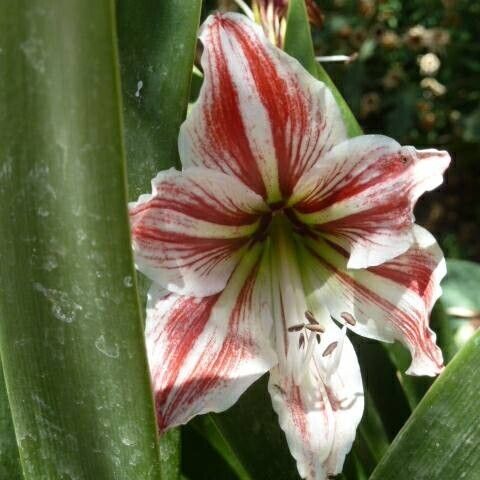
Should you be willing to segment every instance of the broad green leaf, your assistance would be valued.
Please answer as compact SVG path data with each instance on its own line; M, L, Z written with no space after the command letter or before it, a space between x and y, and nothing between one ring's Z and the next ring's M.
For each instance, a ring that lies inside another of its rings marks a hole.
M449 259L447 262L447 269L448 273L442 284L443 293L442 298L442 302L447 309L462 309L471 311L473 313L480 312L480 298L479 294L480 276L480 264L473 262L463 260Z
M357 354L362 373L362 377L367 391L366 400L366 408L373 402L373 409L377 412L384 434L373 431L369 433L369 429L373 427L368 419L368 412L366 412L360 426L365 429L364 436L368 445L373 446L377 457L383 453L389 445L382 441L380 445L376 442L385 437L391 442L407 419L411 412L407 398L397 376L397 371L389 357L387 351L381 343L375 340L366 339L356 335L349 335Z
M350 137L356 136L362 134L362 130L350 109L344 99L331 79L322 66L316 61L308 18L304 0L290 0L289 3L284 49L288 53L299 60L302 65L314 76L325 83L329 87L333 94L341 111Z
M185 117L189 97L192 69L202 0L118 0L118 27L124 104L128 177L131 199L151 190L150 181L158 171L179 165L177 144L179 128Z
M1 0L0 35L0 217L0 259L2 266L0 281L0 350L22 467L26 479L160 479L155 422L130 243L122 130L119 74L115 32L113 0L86 1L82 0Z
M268 375L265 375L245 392L236 404L228 410L219 414L210 414L210 418L227 443L229 448L250 478L257 480L269 479L284 480L298 480L298 475L295 463L288 449L285 436L278 423L278 418L271 405L270 397L267 388Z
M441 317L443 329L439 333L439 340L447 360L462 347L474 333L476 329L476 322L480 317L480 298L479 294L480 276L480 264L471 261L447 259L447 275L442 284L443 293L440 302L442 308Z
M461 479L476 480L480 478L480 456L478 452L478 441L480 437L480 416L478 412L478 399L480 380L480 332L478 331L455 357L431 388L420 403L369 480L409 480L413 479L426 480L456 480Z
M179 165L177 144L179 127L185 116L189 97L191 76L202 0L119 0L117 15L124 107L126 145L130 198L135 199L141 194L151 191L150 181L158 171ZM180 475L180 429L164 434L160 440L161 467L164 478L173 480ZM149 282L141 275L139 281L141 304L145 304Z
M229 480L238 480L246 477L237 476L236 472L224 457L222 452L217 449L217 443L213 440L204 436L203 425L198 428L199 424L196 420L207 420L210 416L204 415L198 417L182 428L182 473L188 476L190 480L210 480L214 479Z
M210 444L227 463L236 474L236 477L241 480L251 480L251 477L232 448L232 447L225 438L218 426L213 415L201 415L193 420L191 423L192 427L198 431Z
M18 449L15 436L8 399L3 376L3 369L0 361L0 479L21 480L22 477Z

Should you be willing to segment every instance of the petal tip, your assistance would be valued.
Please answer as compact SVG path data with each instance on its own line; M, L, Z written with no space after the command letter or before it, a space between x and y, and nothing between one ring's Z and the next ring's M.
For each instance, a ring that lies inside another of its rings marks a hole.
M425 351L418 351L413 354L411 364L405 373L412 376L425 376L434 377L440 374L444 368L443 355L439 347L435 343L435 334L431 331L431 342L426 346Z

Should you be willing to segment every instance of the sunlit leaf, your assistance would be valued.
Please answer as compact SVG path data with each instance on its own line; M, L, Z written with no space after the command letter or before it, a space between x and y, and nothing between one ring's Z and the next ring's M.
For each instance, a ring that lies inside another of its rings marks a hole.
M156 479L160 477L155 423L130 243L122 130L119 75L115 33L113 1L18 0L14 2L2 2L0 21L0 167L0 259L2 266L0 281L0 346L7 388L23 471L26 479Z
M130 199L135 199L141 194L150 190L150 181L158 171L179 165L177 143L179 127L185 116L188 102L192 69L202 0L161 0L118 0L117 15L125 121L125 133ZM160 455L163 477L172 480L180 475L180 430L173 430L160 438ZM141 275L138 283L142 306L145 302L149 282Z
M480 332L478 332L457 355L427 393L369 480L411 480L412 478L424 480L453 480L464 479L473 480L479 478L480 466L480 457L478 453L478 440L480 436L480 417L478 413L478 390L480 383Z
M21 480L22 478L19 456L11 415L11 413L6 392L3 374L3 370L0 363L0 478L12 480Z

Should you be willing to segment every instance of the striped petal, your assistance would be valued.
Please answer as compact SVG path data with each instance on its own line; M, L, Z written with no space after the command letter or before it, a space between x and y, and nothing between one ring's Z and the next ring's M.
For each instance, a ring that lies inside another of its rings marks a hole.
M403 342L410 350L412 357L412 362L407 372L413 375L436 375L443 369L442 353L436 344L436 336L429 327L428 320L432 307L441 294L440 282L446 273L445 262L441 251L433 237L422 227L414 226L414 244L407 252L396 258L379 266L361 270L351 270L347 268L348 253L333 243L322 239L305 239L302 249L303 264L311 286L311 294L328 309L331 315L338 320L352 316L357 322L351 329L361 335L389 342L396 340Z
M239 181L220 172L192 167L181 173L173 169L160 173L152 182L152 195L142 195L137 202L130 205L130 214L133 243L137 268L158 284L175 293L198 296L212 295L223 289L230 275L247 247L250 236L258 226L258 217L266 208L262 199Z
M298 220L310 226L350 253L348 268L363 268L378 265L407 251L414 241L413 228L413 208L418 198L426 191L432 190L442 183L442 175L451 160L447 152L434 150L416 150L412 147L402 147L393 139L378 135L366 135L347 140L334 148L323 158L312 171L299 182L292 200Z
M181 129L179 141L180 156L184 166L196 165L218 170L236 176L251 189L272 203L288 197L299 178L330 148L346 138L345 130L339 110L328 88L308 74L298 62L271 44L264 35L260 27L241 15L229 13L210 16L203 25L200 38L204 46L203 60L204 80L199 99Z
M161 289L154 287L150 292L147 313L146 338L159 427L162 432L174 426L186 423L196 415L214 411L218 412L229 408L250 385L276 363L275 355L269 346L260 319L268 318L268 298L263 287L265 271L259 260L259 246L244 257L222 293L203 298L185 297L169 294L163 297Z
M271 370L269 388L274 408L279 417L280 426L284 430L292 455L296 460L299 473L304 478L320 480L326 479L327 475L339 473L346 455L351 447L363 409L363 391L358 364L352 347L345 335L346 327L340 331L325 308L314 296L310 298L308 278L302 274L294 238L288 230L288 221L279 217L273 219L270 257L272 277L271 289L272 293L273 335L279 364Z
M330 324L310 361L304 367L304 375L302 381L298 383L278 366L273 368L270 374L269 389L274 409L279 417L280 426L284 430L291 453L296 460L300 477L312 480L324 480L341 472L345 457L350 450L355 437L356 429L362 416L364 403L362 380L355 352L348 338L334 325ZM324 355L328 346L336 342L337 346L330 354Z

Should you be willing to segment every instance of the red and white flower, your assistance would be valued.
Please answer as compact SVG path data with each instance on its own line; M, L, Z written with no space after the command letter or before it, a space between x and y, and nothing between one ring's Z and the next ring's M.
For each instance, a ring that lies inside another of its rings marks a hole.
M197 414L228 409L255 380L270 370L269 392L301 477L318 480L341 471L346 453L350 450L363 409L363 389L357 358L346 333L348 329L365 336L389 342L399 340L409 348L413 359L408 373L416 375L436 375L442 370L442 356L428 323L429 314L441 291L439 284L446 271L443 256L432 235L414 223L413 206L421 194L438 186L451 158L446 152L403 147L391 138L372 134L348 140L340 112L328 88L308 74L299 63L271 44L256 24L237 14L211 15L202 28L204 82L199 99L180 131L179 146L183 169L161 172L152 182L152 194L141 196L130 211L136 266L154 281L147 307L147 344L160 431L184 423Z

